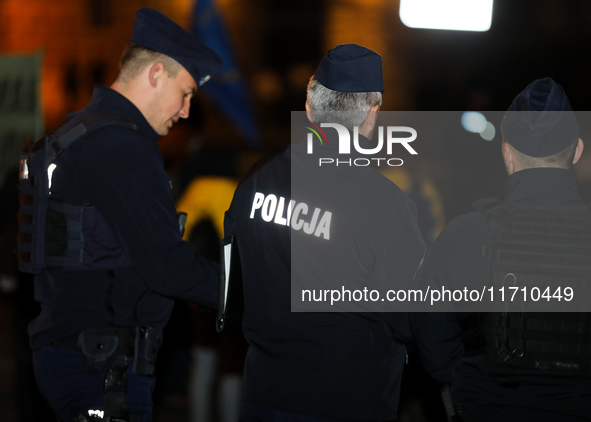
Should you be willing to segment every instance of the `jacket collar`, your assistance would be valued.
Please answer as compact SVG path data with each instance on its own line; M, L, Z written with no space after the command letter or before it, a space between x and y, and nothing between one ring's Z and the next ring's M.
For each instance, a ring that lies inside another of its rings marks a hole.
M91 114L106 113L119 114L131 118L137 127L137 132L156 143L159 141L160 137L154 130L137 107L125 97L118 92L108 87L100 85L96 85L90 102L82 112ZM76 112L67 116L67 120L69 120Z
M505 200L509 203L514 203L523 198L530 198L539 206L552 208L555 207L560 207L570 201L582 201L578 189L575 175L570 171L562 169L552 168L536 168L518 171L512 174L507 180L505 188Z

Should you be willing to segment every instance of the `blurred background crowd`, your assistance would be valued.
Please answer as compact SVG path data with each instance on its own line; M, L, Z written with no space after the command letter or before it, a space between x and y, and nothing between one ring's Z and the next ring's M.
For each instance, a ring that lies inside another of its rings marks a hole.
M480 197L501 196L505 178L500 152L500 129L490 140L461 128L461 115L467 111L504 111L515 96L534 79L550 76L564 87L574 110L587 110L591 83L585 61L587 43L591 40L591 2L583 0L494 0L491 29L481 32L408 28L401 22L397 0L0 0L0 416L5 422L51 420L34 384L25 326L38 313L30 278L17 272L14 256L17 206L16 173L19 149L27 140L55 130L67 114L87 105L95 84L111 85L117 73L119 56L130 37L136 8L153 7L170 17L218 52L225 62L222 72L194 96L190 117L176 125L160 143L167 170L172 177L179 210L189 213L186 237L201 254L216 260L224 215L238 181L262 154L290 142L291 111L303 110L307 83L324 53L339 43L358 43L374 50L383 56L385 89L382 110L449 111L450 119L457 119L458 131L420 135L413 145L419 154L402 167L385 173L417 202L420 226L428 244L451 218L471 210L471 203ZM247 345L239 332L220 336L214 334L213 313L179 302L165 333L166 342L159 355L155 421L225 422L235 420L239 407L242 364ZM399 421L436 421L445 419L438 397L437 388L423 373L413 352L404 381ZM591 198L591 149L574 168L587 201ZM589 119L580 119L582 139L587 140Z

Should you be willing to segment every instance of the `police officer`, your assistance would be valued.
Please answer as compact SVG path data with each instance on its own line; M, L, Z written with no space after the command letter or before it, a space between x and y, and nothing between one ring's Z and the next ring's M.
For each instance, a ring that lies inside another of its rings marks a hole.
M364 286L396 287L411 279L425 248L416 221L416 208L400 189L371 167L319 167L317 156L307 154L307 146L295 143L263 158L238 187L225 218L225 236L234 236L241 262L244 293L243 333L249 343L244 374L244 400L240 421L390 421L396 419L400 383L406 348L401 342L408 340L410 330L407 315L402 313L350 312L351 302L342 303L324 312L330 304L299 300L306 288L318 292L328 286L353 291ZM306 108L310 126L328 122L338 124L351 131L358 127L360 145L368 149L383 91L382 60L377 53L354 43L336 46L326 54L309 82ZM338 157L338 131L323 129L327 142L314 146L326 156ZM361 156L354 153L342 159ZM365 310L361 304L354 310Z
M156 10L145 8L137 11L132 38L121 59L119 75L111 87L97 86L88 106L68 119L53 135L29 148L21 169L21 197L26 198L21 206L19 254L22 269L35 272L35 299L41 303L42 313L29 325L30 343L34 351L34 365L39 388L61 421L86 420L151 421L154 361L162 339L161 333L170 316L176 298L212 307L217 305L218 266L194 254L190 245L182 241L169 178L165 172L157 142L177 121L188 117L191 99L200 85L219 69L221 61L217 54Z
M495 292L510 285L522 289L541 288L542 293L555 279L560 283L550 291L554 295L557 287L581 287L590 274L590 251L585 247L571 246L589 244L591 228L587 206L582 203L571 166L578 161L583 150L577 122L563 88L548 77L533 82L515 98L502 121L502 154L508 175L503 202L490 198L475 202L476 212L457 217L444 230L432 247L420 271L420 284L434 288L442 286L451 289L494 287ZM499 295L489 305L492 312L476 313L415 313L410 320L424 365L429 373L442 383L451 383L451 393L458 414L465 421L572 421L589 420L591 413L591 353L588 347L591 330L591 321L587 313L565 312L529 312L538 302L499 309L501 299ZM552 310L575 311L573 303L559 302L555 296Z

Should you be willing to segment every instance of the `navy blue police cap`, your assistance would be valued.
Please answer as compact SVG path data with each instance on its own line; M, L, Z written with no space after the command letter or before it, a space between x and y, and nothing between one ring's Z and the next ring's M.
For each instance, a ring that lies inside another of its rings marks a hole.
M186 31L176 23L161 13L151 8L141 8L137 10L130 44L144 46L166 55L174 59L182 65L194 79L199 86L211 78L220 68L222 64L221 58L212 50Z
M503 118L501 126L504 137L515 149L524 154L533 157L546 157L559 153L575 142L579 136L579 128L577 120L566 95L562 87L550 78L536 80L527 86L513 101Z
M383 92L384 88L382 72L382 59L380 55L371 50L356 44L342 44L335 47L327 52L321 61L315 73L315 79L325 87L335 91L346 92Z

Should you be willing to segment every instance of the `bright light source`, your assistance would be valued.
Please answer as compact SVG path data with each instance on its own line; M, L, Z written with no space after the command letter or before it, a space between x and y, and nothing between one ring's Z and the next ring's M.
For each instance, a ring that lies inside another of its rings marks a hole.
M475 133L481 133L486 129L487 125L487 121L486 117L482 114L478 112L463 112L461 119L461 123L464 129L470 132Z
M484 131L480 132L480 136L485 140L487 141L491 141L494 139L496 132L495 128L493 124L489 122L487 122L486 127Z
M452 30L479 31L481 32L489 30L491 25L493 0L400 0L400 9L399 13L401 21L407 26L413 28L422 28Z

